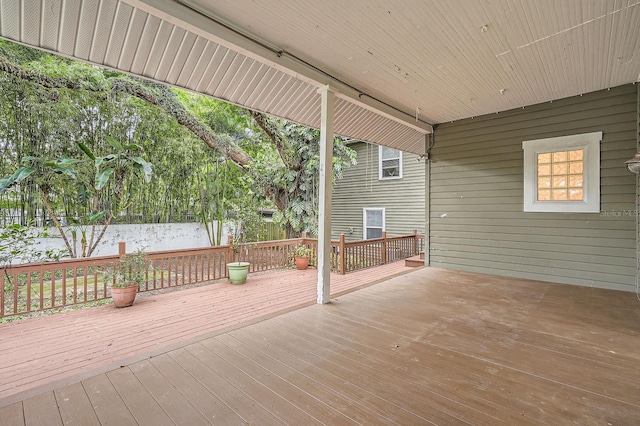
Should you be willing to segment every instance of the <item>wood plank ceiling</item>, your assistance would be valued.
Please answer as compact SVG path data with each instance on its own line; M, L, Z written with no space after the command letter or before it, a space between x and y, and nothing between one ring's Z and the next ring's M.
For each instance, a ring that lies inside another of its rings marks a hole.
M341 0L292 0L285 2L262 2L241 0L0 0L0 33L2 37L205 94L318 128L320 117L318 87L329 83L339 91L335 130L339 134L420 154L425 150L425 134L431 130L428 125L512 109L638 81L640 77L640 0L485 0L475 1L365 0L345 2Z

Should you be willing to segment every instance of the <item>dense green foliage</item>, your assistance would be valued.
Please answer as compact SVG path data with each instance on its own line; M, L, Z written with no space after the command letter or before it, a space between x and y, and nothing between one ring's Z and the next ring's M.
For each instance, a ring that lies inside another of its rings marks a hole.
M148 184L142 179L125 179L124 185L125 202L115 199L117 180L107 181L95 204L81 179L71 179L63 173L53 174L46 187L30 176L0 196L3 223L37 221L42 223L51 219L41 195L49 198L52 208L65 224L84 223L99 211L111 209L119 222L172 222L188 220L210 221L230 216L234 206L252 209L276 209L276 217L290 235L304 231L314 232L317 225L318 131L255 113L212 99L137 79L0 40L0 133L0 176L12 176L25 159L81 159L84 154L80 147L85 146L99 158L112 154L114 140L124 146L141 146L140 156L155 166ZM334 165L338 178L342 169L355 162L355 153L336 139ZM79 176L96 180L95 171L79 169ZM212 244L219 240L212 231Z

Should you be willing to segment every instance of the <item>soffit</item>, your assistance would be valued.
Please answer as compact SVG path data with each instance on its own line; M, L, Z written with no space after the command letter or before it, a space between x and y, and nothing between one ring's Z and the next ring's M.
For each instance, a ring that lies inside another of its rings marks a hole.
M246 31L387 103L434 124L503 111L626 84L640 80L640 2L636 0L447 0L432 1L414 0L371 0L353 1L331 0L292 0L285 2L257 2L249 0L182 0L190 5Z
M237 48L228 42L224 44L201 28L205 25L193 26L152 9L155 15L125 2L114 0L0 0L0 36L67 56L187 89L317 128L320 124L320 96L317 91L322 82L312 81L269 61L263 61L259 55ZM334 132L350 138L381 144L405 151L419 153L425 152L425 130L413 128L377 112L375 108L339 96L336 100Z
M508 110L637 81L640 77L640 0L545 0L527 1L505 0L445 0L426 2L419 0L350 0L290 0L286 2L260 2L244 0L0 0L0 36L116 69L182 87L315 127L320 123L318 85L335 85L338 91L336 133L420 154L424 152L425 121L433 124ZM252 45L240 33L263 42L264 47ZM412 126L412 116L420 120Z

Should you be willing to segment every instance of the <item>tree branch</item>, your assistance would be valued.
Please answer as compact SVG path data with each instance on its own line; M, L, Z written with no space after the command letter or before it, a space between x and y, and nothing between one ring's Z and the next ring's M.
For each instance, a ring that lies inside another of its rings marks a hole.
M250 156L238 146L232 142L228 136L216 134L213 130L190 113L180 104L169 87L157 85L155 91L142 82L132 78L120 77L112 77L107 80L110 85L110 89L96 83L62 77L51 77L39 72L28 70L9 61L0 54L0 70L19 78L42 86L46 88L55 89L85 90L93 92L100 92L125 93L157 106L176 119L178 123L187 128L210 147L219 151L241 167L245 168L251 160Z
M296 171L300 170L301 166L300 162L289 155L287 149L288 141L284 138L276 131L272 129L272 126L269 122L267 116L259 112L254 111L250 111L251 116L259 127L266 133L276 148L283 162L288 169Z

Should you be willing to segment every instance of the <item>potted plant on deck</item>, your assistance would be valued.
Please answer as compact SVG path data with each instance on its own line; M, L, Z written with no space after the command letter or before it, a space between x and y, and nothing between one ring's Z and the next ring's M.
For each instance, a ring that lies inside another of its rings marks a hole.
M233 250L233 258L227 265L230 280L232 284L244 284L246 281L250 264L249 259L249 252L248 241L257 241L259 228L262 219L258 211L258 206L255 202L254 197L246 197L243 198L239 203L232 206L233 224L232 233L229 244Z
M140 250L133 253L122 255L106 272L106 277L111 283L111 294L115 307L119 308L124 307L131 306L140 287L145 284L149 268L146 252Z
M232 262L227 263L228 272L230 281L233 284L245 284L248 274L249 262L241 261L239 254L240 248L244 248L244 242L242 238L236 239L230 236L230 244L233 250L234 258Z
M304 245L300 245L296 247L294 252L295 256L295 260L296 266L298 270L306 270L309 265L309 260L312 253L312 249Z

